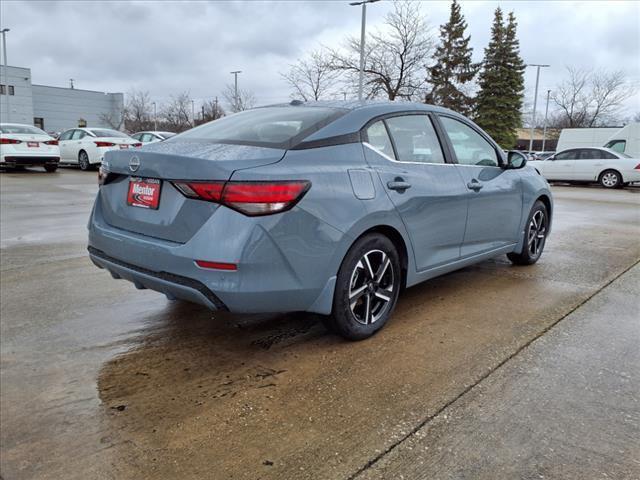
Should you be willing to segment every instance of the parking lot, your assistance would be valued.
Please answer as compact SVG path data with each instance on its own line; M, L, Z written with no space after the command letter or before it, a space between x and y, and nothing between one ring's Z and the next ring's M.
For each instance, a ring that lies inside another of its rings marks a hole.
M640 327L637 322L640 248L640 189L606 191L597 187L555 186L554 227L540 263L530 267L515 267L502 257L424 283L403 292L391 323L368 341L350 343L327 333L313 314L237 316L167 299L156 292L141 291L93 266L86 255L86 224L96 190L96 173L65 169L51 175L35 171L0 174L1 216L1 387L2 445L1 474L3 479L166 478L302 479L307 478L554 478L562 471L567 478L640 478L640 427L638 387L640 380Z

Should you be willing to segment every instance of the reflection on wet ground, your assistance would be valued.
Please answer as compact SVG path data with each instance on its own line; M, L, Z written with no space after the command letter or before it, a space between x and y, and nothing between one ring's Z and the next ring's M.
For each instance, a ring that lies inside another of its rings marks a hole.
M1 176L2 303L1 308L1 473L4 478L346 478L469 387L640 258L639 196L632 192L557 187L555 228L542 261L533 267L517 268L500 258L427 282L404 292L392 322L380 334L366 342L348 343L326 333L316 315L302 314L240 316L211 312L193 304L170 302L155 292L139 291L95 268L86 257L84 228L93 197L95 174L66 170L53 175L15 174ZM26 195L35 188L41 195Z

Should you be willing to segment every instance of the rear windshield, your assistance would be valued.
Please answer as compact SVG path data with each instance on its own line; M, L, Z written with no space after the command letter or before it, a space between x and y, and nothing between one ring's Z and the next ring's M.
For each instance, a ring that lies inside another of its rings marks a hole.
M188 139L203 140L219 143L226 143L261 146L275 148L290 148L305 137L339 117L345 112L341 109L318 107L286 106L288 107L269 107L259 108L242 112L216 120L183 133L171 140L179 141Z
M176 135L176 133L170 132L157 132L159 136L165 139L171 138L172 137Z
M125 138L129 136L119 131L118 131L110 129L90 129L89 131L97 137L108 137Z
M38 128L26 125L0 125L0 133L9 134L26 134L49 135L42 130Z

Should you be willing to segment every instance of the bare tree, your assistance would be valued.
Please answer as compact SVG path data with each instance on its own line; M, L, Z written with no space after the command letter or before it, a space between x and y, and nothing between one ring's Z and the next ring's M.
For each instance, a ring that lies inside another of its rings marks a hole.
M373 98L383 94L391 100L399 98L410 100L424 97L426 82L424 72L429 61L434 42L431 30L421 12L419 3L406 0L395 0L393 11L387 14L384 29L375 31L369 35L365 43L365 88L367 98ZM331 65L335 70L346 72L353 86L357 83L359 68L360 43L359 39L351 37L347 39L345 51L332 51Z
M126 119L124 112L115 112L111 111L113 112L99 114L99 117L101 122L118 131L122 126Z
M636 89L627 82L623 72L619 71L611 72L584 70L567 66L568 78L558 85L550 97L559 108L559 112L553 115L553 120L557 127L592 127L618 121L616 112L625 100L634 95Z
M152 130L154 124L152 116L152 103L149 92L139 90L131 89L128 94L125 109L124 121L126 129L131 132L136 132L144 130Z
M245 89L238 89L238 94L236 98L234 85L227 84L223 92L223 97L229 106L229 110L233 113L235 113L249 109L255 106L256 100L253 92Z
M290 65L289 72L280 74L289 84L293 88L292 98L299 98L305 101L316 101L328 96L335 94L333 90L337 83L340 72L331 68L331 57L326 51L318 50L310 53L306 58L299 59L297 63Z
M202 121L207 122L218 119L226 115L225 114L224 110L218 101L217 96L216 98L204 102L202 106Z
M171 131L178 133L193 127L193 126L190 116L192 105L191 99L188 92L183 92L175 96L170 96L170 102L165 105L162 110L162 123Z

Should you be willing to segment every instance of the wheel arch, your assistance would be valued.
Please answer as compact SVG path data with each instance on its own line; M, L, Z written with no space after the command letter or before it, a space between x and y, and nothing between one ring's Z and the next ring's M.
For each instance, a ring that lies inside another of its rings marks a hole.
M599 172L597 176L596 177L596 181L599 182L601 181L601 177L608 171L612 171L616 173L620 176L620 184L624 184L624 177L619 169L610 167L608 167Z

